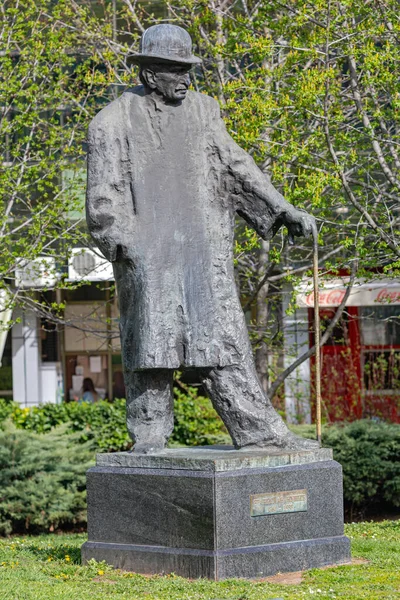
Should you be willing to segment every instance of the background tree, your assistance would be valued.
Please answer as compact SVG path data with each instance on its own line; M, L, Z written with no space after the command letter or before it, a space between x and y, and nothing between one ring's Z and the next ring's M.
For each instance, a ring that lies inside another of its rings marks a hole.
M82 37L79 19L69 2L16 0L2 2L0 24L0 129L2 162L0 168L0 294L2 314L10 314L6 309L17 306L34 309L40 315L62 322L62 304L43 300L43 285L25 287L17 273L24 269L32 279L42 274L50 287L65 287L66 265L71 248L89 243L84 225L85 143L88 122L111 95L114 73L103 59L96 36L89 40ZM109 15L106 7L99 6L97 24L105 40L110 36Z
M351 0L346 2L256 2L186 3L186 14L196 15L191 28L206 59L207 81L214 82L215 93L221 98L228 127L238 143L250 151L263 169L268 172L290 202L316 215L320 226L321 266L326 273L336 273L343 269L355 275L367 277L378 270L390 276L398 275L398 142L399 23L396 2L367 2L360 4ZM244 244L238 244L238 263L242 292L247 299L246 308L257 304L257 317L254 324L255 341L262 354L274 338L278 340L276 312L270 310L270 327L265 328L264 297L273 306L271 294L266 294L265 286L288 280L287 273L301 275L310 268L312 246L301 241L293 250L289 248L283 232L276 238L267 251L251 233L244 228ZM221 77L221 58L224 63L224 71ZM270 391L276 391L277 386L272 384Z
M82 165L87 124L104 101L119 94L127 84L137 81L129 65L129 47L137 48L140 35L147 26L166 20L189 29L197 52L205 61L193 74L193 87L219 99L230 134L249 152L290 202L317 215L320 232L322 273L333 274L343 269L362 277L378 271L394 277L399 275L398 215L399 157L399 34L398 4L392 0L334 1L180 0L169 2L137 2L130 0L95 2L62 2L14 0L3 3L1 36L2 110L1 129L5 155L0 181L1 216L0 231L2 247L1 286L11 288L13 301L35 302L39 310L49 309L14 286L13 275L19 257L66 256L69 248L82 240L82 227L67 216L81 199L59 174L67 169ZM284 230L268 245L261 243L256 234L239 221L236 248L237 273L264 386L276 391L275 374L266 372L268 348L282 346L281 285L309 273L312 256L311 243L301 240L293 249L288 246Z

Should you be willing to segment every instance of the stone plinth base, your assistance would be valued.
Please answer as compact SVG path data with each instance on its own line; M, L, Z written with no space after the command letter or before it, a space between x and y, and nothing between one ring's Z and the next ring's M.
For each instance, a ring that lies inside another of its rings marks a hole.
M261 450L237 451L229 447L170 449L154 456L125 453L97 455L97 466L88 471L88 542L82 546L83 562L90 559L103 560L118 568L147 574L172 573L191 578L204 577L217 580L235 577L255 578L350 561L350 543L343 533L342 475L340 465L332 460L331 449L285 453L271 453Z

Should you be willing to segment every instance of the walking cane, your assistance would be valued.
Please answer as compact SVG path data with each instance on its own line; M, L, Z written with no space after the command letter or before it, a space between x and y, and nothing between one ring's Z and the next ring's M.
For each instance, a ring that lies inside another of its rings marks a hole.
M315 372L316 394L316 436L319 443L321 445L322 432L321 421L321 371L320 348L320 326L319 303L319 289L318 266L318 232L315 225L312 230L313 242L313 276L314 298L314 327L315 349Z

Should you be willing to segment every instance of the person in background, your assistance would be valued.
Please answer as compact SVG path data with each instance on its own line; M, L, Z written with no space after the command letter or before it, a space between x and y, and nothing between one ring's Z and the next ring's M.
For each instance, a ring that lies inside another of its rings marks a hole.
M77 401L82 402L98 402L99 396L94 386L93 380L90 378L84 378L82 388L82 397Z

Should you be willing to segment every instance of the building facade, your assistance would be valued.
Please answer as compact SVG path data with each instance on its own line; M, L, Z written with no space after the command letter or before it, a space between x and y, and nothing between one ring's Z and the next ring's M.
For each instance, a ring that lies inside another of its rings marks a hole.
M321 351L322 402L324 419L329 422L362 418L385 419L400 423L400 281L378 278L373 280L357 280L352 287L343 314ZM287 365L314 345L314 299L311 282L307 280L299 287L297 295L297 310L290 316L285 316L285 360ZM313 358L304 362L285 383L286 412L292 422L300 421L311 422L313 411L315 371L315 362ZM340 278L327 281L320 290L320 306L321 334L323 334L344 297L348 278Z
M16 309L12 315L13 325L7 335L3 335L2 365L0 369L0 397L10 396L22 406L27 407L47 403L59 403L65 400L76 400L81 397L83 378L91 378L100 398L124 397L125 391L123 383L121 354L118 325L118 307L114 290L112 266L96 248L78 248L73 251L69 262L66 283L71 288L51 290L51 282L41 266L30 265L15 278L20 287L34 287L36 294L45 295L48 302L55 301L64 306L62 316L54 320L43 318L38 312L31 309ZM40 293L41 284L46 287Z

